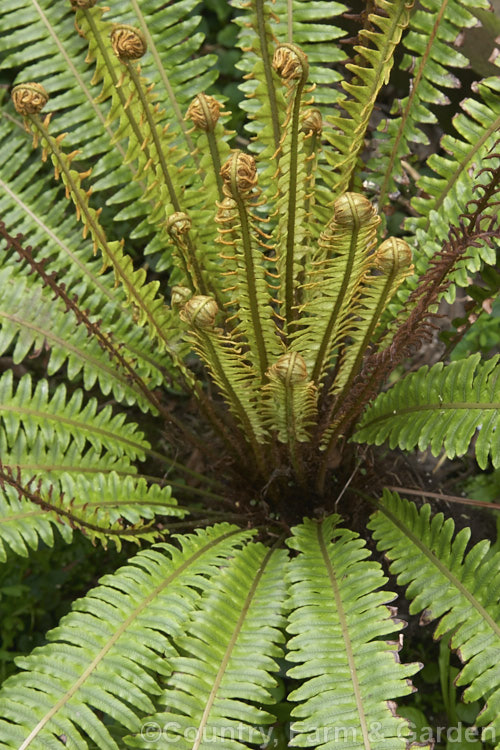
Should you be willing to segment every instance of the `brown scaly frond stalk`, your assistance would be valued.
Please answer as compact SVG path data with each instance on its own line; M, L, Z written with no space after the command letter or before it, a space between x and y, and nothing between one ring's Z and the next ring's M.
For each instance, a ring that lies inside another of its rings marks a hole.
M113 537L131 538L153 532L157 537L162 534L154 528L152 523L144 524L136 524L123 528L123 519L119 519L113 526L102 526L91 522L75 513L72 509L74 498L65 501L65 492L60 492L56 498L52 485L43 498L41 492L42 479L33 478L26 483L22 481L20 467L15 472L12 467L4 465L0 459L0 487L3 491L6 485L13 487L16 491L20 499L25 499L47 512L53 512L59 521L62 517L72 529L78 529L85 535L86 531Z

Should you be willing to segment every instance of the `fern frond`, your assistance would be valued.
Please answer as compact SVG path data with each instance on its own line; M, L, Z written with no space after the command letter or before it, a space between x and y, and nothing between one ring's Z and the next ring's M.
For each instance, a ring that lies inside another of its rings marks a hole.
M309 79L314 85L314 104L325 117L339 98L339 91L335 85L341 80L341 75L334 66L344 61L346 57L338 41L346 32L335 23L348 8L342 3L318 0L312 2L301 0L277 0L274 5L274 11L278 20L275 27L276 37L280 43L293 43L299 45L307 56L310 69ZM325 66L325 59L330 65Z
M64 450L57 437L47 443L41 431L37 432L34 439L28 439L24 429L20 429L14 439L8 440L3 428L0 432L0 454L4 467L21 472L21 476L27 480L34 476L46 478L49 484L58 486L58 478L63 474L82 474L107 473L114 471L120 474L133 475L137 473L137 468L131 463L131 459L123 454L119 456L108 451L102 452L90 445L84 452L75 442L70 442Z
M409 21L413 0L379 0L377 7L382 13L373 12L369 14L370 29L362 29L359 34L361 43L355 46L356 56L355 61L346 65L353 76L351 82L341 82L347 96L339 102L346 115L332 115L326 118L334 130L325 129L324 134L332 149L325 149L325 155L331 167L330 172L323 172L322 176L328 178L328 185L336 197L352 187L353 173L364 145L364 137L379 89L388 81L393 64L393 54Z
M484 80L477 85L477 97L471 97L461 103L462 111L452 120L459 137L448 134L442 137L440 154L432 154L426 163L434 172L422 176L418 181L419 193L411 202L419 216L406 218L405 229L414 236L409 242L417 247L416 260L416 272L421 276L427 269L430 261L447 240L451 226L459 227L461 217L467 210L467 203L478 185L487 185L490 178L485 168L500 166L497 146L500 124L500 84L498 76ZM451 283L445 298L450 302L454 301L456 285L467 288L470 275L477 272L484 263L494 265L496 261L494 250L482 241L469 249L467 256L450 276ZM415 281L410 281L402 287L402 299L406 299L409 290L414 289Z
M104 230L99 221L99 212L89 205L89 191L85 191L80 184L87 175L71 169L71 162L74 154L66 155L60 148L61 137L53 138L47 130L48 120L43 123L34 116L30 116L30 125L36 138L40 138L45 153L49 153L54 164L56 177L60 176L66 188L66 195L73 200L78 217L84 225L84 237L89 232L92 238L95 252L99 247L103 256L103 270L112 266L117 282L123 286L128 302L135 312L137 324L147 327L151 338L157 342L162 350L166 350L180 368L186 375L186 369L182 363L174 347L175 334L172 328L171 315L161 296L157 295L159 282L146 282L146 274L144 269L134 270L131 257L123 252L123 242L108 241Z
M150 384L156 386L163 382L172 361L156 349L134 321L132 311L124 309L126 298L122 289L116 287L111 274L100 274L101 263L93 259L90 243L81 243L78 222L73 212L68 212L59 187L50 184L46 166L37 159L33 160L30 140L26 132L8 120L0 120L0 212L11 236L22 233L33 247L44 247L44 255L50 262L50 270L56 272L58 279L72 295L77 295L79 303L100 322L103 329L113 329L116 338L134 361L140 375ZM13 275L24 285L18 265L14 264ZM9 158L9 147L16 151L16 161Z
M300 353L304 359L311 379L318 384L330 363L331 358L340 344L347 318L352 312L352 303L372 261L371 256L376 240L376 233L380 220L369 201L360 194L346 193L334 203L334 217L318 239L319 248L314 261L310 264L304 283L304 302L300 309L300 322L291 336L292 348Z
M52 529L57 527L66 542L71 541L72 531L77 528L94 542L99 541L106 547L111 539L119 550L123 542L155 541L161 532L145 519L154 519L155 515L183 517L185 512L177 508L169 487L162 489L155 485L148 488L144 479L134 479L129 476L123 478L114 473L92 477L61 475L56 486L47 481L46 477L36 481L32 479L26 483L2 462L0 472L0 561L6 560L5 546L10 547L17 555L28 556L28 548L37 549L40 540L46 544L53 545Z
M250 5L246 0L235 0L234 6L245 12L235 18L236 23L240 26L239 45L245 53L237 67L244 71L244 81L239 87L245 95L245 100L239 105L249 115L249 122L246 127L253 140L251 147L270 168L264 171L261 177L262 187L266 186L272 178L276 164L273 158L279 147L281 134L280 127L285 118L286 106L279 81L272 67L275 39L275 27L277 18L271 5L263 0L257 0Z
M50 350L50 358L47 366L49 375L55 373L65 364L70 381L82 375L84 388L89 391L98 381L101 392L106 395L112 392L114 399L130 404L137 403L146 412L151 406L141 389L117 362L110 361L109 352L105 352L95 338L89 338L89 332L82 326L75 325L75 319L59 301L55 301L38 286L29 286L26 278L12 276L12 268L7 266L0 270L0 283L5 290L0 305L0 355L13 346L12 356L15 364L21 362L33 351ZM129 363L133 373L136 368Z
M274 270L274 260L268 257L273 248L265 243L269 238L260 227L255 211L260 204L257 183L257 170L255 160L249 155L236 150L225 163L222 170L226 200L220 204L217 220L220 225L219 242L225 246L220 255L223 261L223 273L229 282L225 291L231 293L232 300L227 306L236 308L233 333L239 336L249 348L248 358L260 375L261 381L264 380L270 357L279 356L281 347L278 328L274 320L276 281Z
M398 584L407 586L407 596L412 600L409 613L423 612L422 622L428 623L440 617L434 637L439 638L446 634L451 634L450 645L458 654L464 666L456 681L457 686L467 686L462 695L466 703L485 698L485 706L476 719L476 725L483 728L483 739L498 743L494 747L499 748L498 739L500 731L500 628L499 624L500 612L498 593L500 582L500 553L489 551L490 542L482 540L466 553L466 547L470 537L470 528L462 529L453 539L454 523L451 517L445 521L441 512L431 518L431 507L425 504L419 511L414 504L386 490L377 511L368 523L379 546L390 560L392 573L398 576Z
M139 41L145 54L147 46L139 33L129 27L121 27L102 20L103 8L81 9L77 15L77 21L89 41L89 60L95 61L95 71L93 82L102 84L101 100L111 99L107 122L115 128L114 141L120 141L127 137L127 149L124 162L134 164L134 179L142 184L142 197L149 204L147 222L149 232L152 224L157 226L157 234L163 235L164 244L168 244L164 226L165 219L173 213L190 209L190 204L183 201L183 195L195 197L195 190L185 192L185 185L192 182L193 168L186 163L186 152L178 147L176 135L165 123L165 112L160 110L150 82L142 76L140 67L125 53L127 41L121 41L120 34L131 36ZM119 213L119 218L130 217L130 210ZM127 198L122 192L113 199L122 201ZM185 242L192 245L192 239L188 235ZM141 236L141 231L136 228L136 236ZM179 170L182 162L182 178Z
M417 447L421 450L430 447L432 454L437 456L443 448L449 458L465 454L473 440L474 434L479 431L473 447L478 464L482 469L486 468L490 455L494 468L500 466L500 445L498 439L498 432L500 428L500 372L498 355L485 362L480 361L482 355L477 354L445 365L438 363L429 369L425 366L403 378L386 392L379 395L373 404L365 411L354 437L356 442L380 445L387 440L391 448L398 446L405 451Z
M217 575L236 545L244 543L250 534L225 524L179 538L181 549L165 543L140 553L115 574L101 578L101 585L74 604L74 610L62 620L60 626L48 634L49 644L38 649L30 656L18 660L18 666L25 671L7 680L1 692L0 748L24 748L56 743L62 732L73 747L85 749L93 743L102 750L120 750L108 728L104 715L132 732L140 731L141 717L154 711L153 699L162 693L154 674L169 677L172 671L172 658L177 655L169 640L184 632L191 612L198 604L200 592L211 586L211 579Z
M124 414L113 415L110 404L99 411L96 399L91 399L83 406L83 392L77 389L68 401L66 388L63 383L52 393L46 380L40 379L33 390L30 375L24 375L14 389L12 370L8 370L0 379L0 419L3 424L7 439L10 445L16 439L19 429L23 428L29 443L34 443L39 429L47 445L57 438L63 453L72 441L83 451L87 441L97 450L105 450L113 455L126 455L133 459L144 460L149 444L134 423L126 423Z
M427 144L428 140L419 125L436 123L437 119L429 105L442 105L450 102L438 86L446 88L458 88L461 82L450 72L450 68L458 69L467 67L470 61L451 44L461 30L476 25L477 20L473 13L475 9L487 9L489 4L486 0L426 0L411 14L408 31L403 40L407 53L399 67L411 72L410 94L405 98L396 101L392 108L395 116L382 122L377 128L376 155L368 163L368 169L372 171L370 177L379 187L379 204L381 208L386 207L388 195L396 189L396 184L402 174L401 160L407 156L411 143Z
M298 281L304 273L304 257L310 255L310 215L313 198L311 191L312 174L307 163L311 158L306 149L304 129L302 125L306 111L305 107L311 103L305 88L309 73L307 58L298 46L290 44L284 44L277 47L273 59L273 66L280 76L287 90L287 116L283 129L278 156L279 161L276 182L278 192L274 210L277 215L275 232L276 242L276 266L281 281L283 302L280 311L288 332L295 316L294 306L298 302L296 292Z
M295 444L299 442L308 441L310 437L309 430L315 423L317 415L316 390L313 383L307 380L307 372L303 358L295 352L288 352L280 357L268 370L268 376L269 382L263 387L264 399L261 407L269 430L277 433L277 438L280 442L288 443L293 453Z
M215 98L201 93L191 102L185 117L193 122L193 132L191 136L197 145L194 154L198 161L198 169L202 182L197 193L195 238L194 245L201 243L199 255L202 267L201 271L206 287L211 289L219 305L222 306L226 301L223 289L225 285L221 276L221 265L217 245L217 225L215 218L218 203L224 200L223 183L221 172L222 165L229 158L230 152L228 141L234 133L226 129L221 119L229 113L221 111L221 103Z
M230 337L217 332L206 331L194 331L191 336L194 347L208 366L215 383L219 388L230 410L236 418L249 442L263 442L266 432L259 417L257 406L258 388L259 380L258 373L249 364L240 346Z
M185 656L173 657L172 662L173 672L160 699L167 707L164 712L155 714L147 719L170 728L169 737L183 750L205 747L212 741L220 748L241 749L262 741L262 729L276 720L264 708L275 701L269 690L276 686L276 679L271 675L279 669L276 660L282 656L283 616L285 551L271 551L260 544L250 544L236 554L218 574L217 587L203 596L185 635L175 639L175 645ZM145 748L149 745L144 738L127 738L127 745Z
M201 16L197 14L198 0L184 0L171 3L167 7L162 7L152 0L130 0L113 8L113 20L119 23L138 25L146 38L149 54L142 63L144 75L155 84L155 90L161 106L174 115L170 126L177 132L181 132L189 151L193 151L193 143L183 118L185 109L190 100L210 87L216 79L215 56L211 54L199 54L204 40L204 35L201 29Z
M394 613L386 604L394 599L395 594L378 590L386 581L379 563L365 561L370 552L355 532L338 527L340 516L332 516L320 523L307 520L293 531L294 536L287 543L300 554L292 559L288 574L292 608L287 629L290 634L288 660L296 664L288 672L288 676L303 683L289 694L290 700L301 704L292 709L294 735L290 746L310 746L312 737L315 747L333 748L345 746L379 748L386 750L403 750L408 746L405 737L408 733L406 722L391 710L394 699L412 691L408 678L420 668L418 664L400 664L398 654L402 642L389 642L384 639L400 630L402 624L390 616ZM381 729L377 738L369 735L374 725Z
M15 9L5 4L0 11L0 31L4 40L2 47L2 69L22 69L22 81L33 80L48 84L53 94L46 111L55 112L71 110L71 148L83 148L86 158L94 158L108 152L111 131L106 129L105 118L94 99L96 93L91 82L91 74L82 64L85 54L85 41L75 33L74 22L75 15L69 3L57 8L48 0L20 0ZM106 157L108 164L117 167L124 155L117 153L114 158L112 154ZM68 120L60 120L61 128L67 128Z
M374 336L376 330L384 311L405 278L413 273L411 250L407 243L399 238L389 238L380 245L372 257L379 276L373 273L365 275L359 288L357 299L353 300L352 309L353 316L346 326L347 343L342 350L341 358L332 389L332 393L337 394L340 402L362 365L363 357Z

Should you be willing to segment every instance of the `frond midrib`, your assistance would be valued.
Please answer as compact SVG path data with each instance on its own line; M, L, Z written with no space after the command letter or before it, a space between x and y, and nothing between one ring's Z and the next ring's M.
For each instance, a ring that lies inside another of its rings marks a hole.
M230 660L232 652L235 646L256 592L267 565L275 549L273 546L266 554L256 574L246 598L239 617L221 661L221 663L208 698L198 727L196 737L191 750L198 750L204 738L204 729L207 724L211 710L221 683Z
M346 616L335 573L327 551L322 525L317 524L317 534L318 542L327 572L328 576L334 595L337 612L339 619L347 658L349 666L350 674L363 740L363 744L366 748L370 748L369 734L366 714L364 710L352 644L349 633L349 629Z
M363 423L363 429L367 428L384 421L389 418L415 412L421 413L426 411L453 410L476 410L491 411L500 410L500 402L494 402L490 401L482 402L463 402L457 401L455 402L447 402L431 404L428 403L389 410L385 413Z

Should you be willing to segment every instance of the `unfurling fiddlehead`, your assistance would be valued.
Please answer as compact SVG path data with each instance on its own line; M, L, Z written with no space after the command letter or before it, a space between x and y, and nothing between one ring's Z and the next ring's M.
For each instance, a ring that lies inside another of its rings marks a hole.
M22 115L39 114L48 101L49 97L48 93L41 84L34 82L20 84L15 86L12 91L12 98L16 111Z

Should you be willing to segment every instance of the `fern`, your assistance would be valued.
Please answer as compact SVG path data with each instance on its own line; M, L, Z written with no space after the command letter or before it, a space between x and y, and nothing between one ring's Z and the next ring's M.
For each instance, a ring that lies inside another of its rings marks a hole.
M464 59L451 45L486 0L422 0L376 0L355 16L343 4L316 0L236 0L232 4L127 0L108 10L93 0L75 0L60 10L45 0L24 0L0 8L4 80L15 83L0 117L0 285L0 559L7 574L16 554L35 566L39 552L49 546L57 567L57 533L68 544L80 533L109 549L131 543L147 547L79 600L38 650L17 659L18 672L0 690L0 748L68 747L107 750L173 742L187 748L299 747L429 750L434 741L416 742L394 701L414 691L410 680L420 665L400 663L401 627L380 563L369 558L370 542L360 537L369 526L423 620L441 618L437 631L465 662L458 680L467 702L485 702L475 724L483 728L483 744L499 743L498 546L480 542L466 554L467 530L452 540L452 525L385 492L400 465L362 444L442 453L470 472L500 467L498 356L451 361L430 349L437 316L458 286L469 287L475 305L458 312L468 326L480 303L495 295L500 177L498 80L478 81L429 159L417 151L434 106L442 104ZM234 19L240 53L242 132L228 131L227 81L216 73L216 56L232 32L215 37L206 9ZM412 81L409 91L391 72L398 60ZM363 502L379 507L368 523Z
M184 654L172 659L173 672L159 701L167 706L166 710L147 718L155 725L170 727L169 738L182 748L202 747L213 741L220 747L242 748L262 740L262 729L274 720L264 707L274 702L271 690L277 682L271 674L277 670L277 660L282 654L280 643L283 638L281 631L284 621L281 612L284 591L283 572L286 555L283 550L274 552L261 545L252 544L237 553L219 578L216 591L208 590L201 600L199 610L195 612L185 634L176 639L176 647ZM133 747L148 747L147 737L129 739L127 744ZM252 655L257 653L261 655L257 660Z
M5 682L2 704L0 748L55 742L61 731L75 747L87 747L82 733L86 734L97 746L119 750L106 725L92 709L105 712L132 732L140 727L140 717L153 711L153 700L162 691L152 672L165 676L172 672L172 659L177 654L169 639L182 632L199 597L199 591L210 585L210 579L235 545L242 542L249 535L225 525L182 538L182 550L167 544L140 553L115 576L102 579L100 586L76 604L74 609L49 636L51 642L20 663L27 671ZM48 658L51 666L48 671L45 666ZM170 606L164 606L168 598Z
M84 406L82 391L76 390L68 400L65 386L61 385L50 395L48 382L41 379L33 390L31 377L27 375L22 377L15 388L11 371L7 371L0 380L0 417L9 443L15 440L22 425L30 444L35 441L39 429L46 444L50 444L54 439L58 438L60 450L64 451L70 442L74 442L82 451L87 441L97 450L102 450L118 456L124 455L134 458L144 459L149 446L143 435L133 423L126 423L124 414L113 415L110 405L97 412L97 400L91 399Z
M465 454L475 433L479 430L474 449L479 466L485 469L490 456L494 467L500 466L497 439L500 400L498 392L498 356L480 364L480 354L445 365L439 363L430 369L426 366L406 376L386 393L380 395L375 402L364 414L354 438L358 441L379 444L388 439L390 447L398 446L409 451L418 445L420 451L429 446L434 456L444 448L447 457Z
M408 32L404 39L404 46L407 51L401 66L411 72L412 84L409 96L396 102L393 107L396 116L384 121L379 128L377 163L373 160L369 164L380 187L379 200L381 205L385 206L389 195L397 188L397 183L403 176L400 161L407 156L412 143L427 143L427 138L419 126L436 122L436 117L427 105L445 104L449 101L439 87L456 88L461 84L449 68L464 68L469 62L458 50L452 48L448 42L453 41L460 30L475 25L474 9L486 8L487 4L481 0L448 0L442 3L428 0L411 15Z
M100 540L105 546L109 538L120 549L123 541L154 541L159 533L144 519L153 519L155 514L184 516L182 511L177 511L169 487L161 491L155 485L148 490L144 479L134 481L130 476L121 481L117 474L97 475L89 479L77 474L76 482L68 473L60 476L58 482L60 489L41 487L42 481L35 487L33 481L25 484L9 470L0 468L0 482L3 487L0 529L0 557L3 562L6 558L5 546L9 547L17 554L28 557L28 548L37 549L39 539L49 546L53 546L53 528L57 528L66 542L71 542L73 529L77 529L88 535L93 542ZM77 503L77 497L86 499Z
M353 76L351 82L342 84L347 96L341 100L341 105L347 116L332 116L327 119L334 130L324 132L329 142L334 146L340 157L335 159L332 152L324 152L332 168L329 180L329 187L338 195L343 193L352 183L353 172L359 157L372 108L381 86L388 81L393 62L393 50L399 42L404 29L408 24L410 10L413 4L412 0L381 0L378 4L383 14L371 13L369 19L372 26L371 30L363 29L360 33L360 44L356 46L356 56L353 62L346 65Z
M430 518L430 506L425 505L418 511L414 504L400 498L397 494L386 491L379 510L369 522L379 546L391 561L391 571L398 576L398 583L407 586L407 595L411 600L410 613L423 612L422 622L428 623L440 617L435 633L436 639L451 634L450 646L456 650L464 666L456 681L457 686L465 686L464 699L467 703L484 697L486 703L476 720L485 740L495 739L499 730L500 694L498 675L498 655L500 647L499 608L498 599L499 553L489 553L489 542L484 539L466 553L466 547L470 537L470 530L465 528L453 538L454 524L452 519L444 520L442 513Z
M321 524L310 521L297 529L288 544L300 553L293 561L289 572L292 610L288 630L292 636L289 642L290 653L287 658L295 664L289 671L289 676L303 683L288 696L300 705L292 709L294 738L291 746L306 746L313 742L316 747L340 747L347 741L356 747L406 748L405 721L394 715L387 701L390 697L406 694L410 689L405 678L417 671L420 665L400 665L397 654L399 647L397 642L384 642L381 638L397 631L400 626L390 618L390 609L383 606L395 596L378 590L385 580L378 564L364 561L369 553L354 532L337 527L339 516L332 516Z

